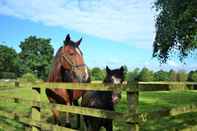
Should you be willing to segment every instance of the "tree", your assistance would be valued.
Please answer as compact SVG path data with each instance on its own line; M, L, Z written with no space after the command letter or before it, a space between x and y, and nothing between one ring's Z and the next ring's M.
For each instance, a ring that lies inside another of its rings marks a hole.
M182 82L187 81L188 77L188 74L184 71L179 71L177 74L177 80Z
M195 0L156 0L154 4L154 7L159 14L157 15L156 22L155 27L156 25L156 34L155 39L153 45L154 48L153 53L153 57L157 57L160 61L160 62L165 63L169 57L174 51L175 50L177 50L179 54L179 57L181 61L197 48L197 1Z
M96 67L92 69L91 72L91 79L94 80L104 80L105 75L104 74L103 70L98 67Z
M177 73L173 70L171 69L169 72L169 80L172 81L177 81Z
M188 75L188 81L195 82L197 82L197 70L195 71L190 71Z
M19 75L19 69L18 56L15 50L4 45L0 45L0 77L3 78L14 78Z
M21 78L18 79L22 82L29 82L33 83L38 80L37 79L37 78L34 74L28 73L24 74L23 74Z
M50 39L40 38L35 37L37 36L30 36L20 43L21 52L20 53L20 57L21 65L23 65L23 73L33 73L39 78L46 80L49 72L49 68L50 68L53 57L53 49L51 45L50 44Z
M148 68L144 67L139 74L139 81L145 81L143 82L153 81L154 79L154 74L152 70L151 72Z
M127 83L138 81L139 73L140 69L139 68L135 68L133 71L129 71L127 74L127 78L126 76L127 79L125 79L129 82Z
M162 70L158 71L154 73L154 77L156 81L169 81L169 73Z
M128 68L126 65L123 65L124 72L125 80L127 80Z

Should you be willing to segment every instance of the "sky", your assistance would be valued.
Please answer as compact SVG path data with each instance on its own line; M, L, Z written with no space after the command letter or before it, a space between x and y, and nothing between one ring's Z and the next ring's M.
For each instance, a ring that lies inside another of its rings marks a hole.
M125 64L131 70L137 67L142 68L147 67L153 70L167 70L171 69L180 70L185 70L187 71L197 69L197 64L196 57L189 56L185 61L185 64L180 63L174 55L167 63L161 66L158 60L152 57L152 46L155 34L155 28L154 26L156 13L152 7L154 0L86 0L34 0L30 1L24 0L0 0L0 43L16 49L17 52L21 52L19 46L21 41L31 35L35 35L39 37L51 38L51 44L56 52L59 47L63 45L63 41L68 33L71 35L71 39L75 41L79 40L82 36L82 42L80 46L83 53L86 64L90 67L99 67L103 68L107 65L112 68L117 68Z

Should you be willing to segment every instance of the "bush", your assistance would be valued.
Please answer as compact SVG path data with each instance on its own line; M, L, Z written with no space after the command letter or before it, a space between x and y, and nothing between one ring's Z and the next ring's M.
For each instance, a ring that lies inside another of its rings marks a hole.
M12 72L0 72L0 79L16 79L16 74Z
M37 81L39 79L33 74L31 73L28 73L24 74L20 79L19 77L19 81L26 82L31 82L32 83Z
M97 67L96 67L92 69L91 72L91 80L98 81L103 81L105 76L105 72L101 69Z

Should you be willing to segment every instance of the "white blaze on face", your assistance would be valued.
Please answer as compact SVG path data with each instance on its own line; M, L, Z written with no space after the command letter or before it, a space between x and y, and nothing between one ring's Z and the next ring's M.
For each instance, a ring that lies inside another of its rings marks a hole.
M86 65L85 70L85 79L88 80L89 76L88 69ZM82 56L81 52L79 48L75 48L77 52L80 56Z
M112 76L113 85L114 84L120 84L121 83L121 79L114 76Z
M82 56L81 51L80 52L79 48L75 48L75 49L80 56Z
M85 69L86 77L85 75L86 78L84 79L88 80L89 76L88 69L86 66Z

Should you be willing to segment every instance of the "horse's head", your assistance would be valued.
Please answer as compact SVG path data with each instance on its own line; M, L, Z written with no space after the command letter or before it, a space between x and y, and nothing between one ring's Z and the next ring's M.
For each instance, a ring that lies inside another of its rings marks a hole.
M87 82L88 78L89 78L88 69L84 62L83 55L79 47L82 40L83 39L81 39L76 42L72 41L69 34L68 34L65 39L64 42L64 46L62 48L61 55L61 59L62 72L61 70L64 79L67 79L67 81L85 82ZM68 80L69 79L71 80Z
M119 69L116 69L112 70L108 68L108 65L106 68L106 76L104 81L105 83L116 84L122 84L124 80L124 69L122 65ZM112 99L113 103L117 103L120 98L121 98L121 92L115 92L115 90L112 94Z

